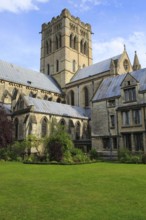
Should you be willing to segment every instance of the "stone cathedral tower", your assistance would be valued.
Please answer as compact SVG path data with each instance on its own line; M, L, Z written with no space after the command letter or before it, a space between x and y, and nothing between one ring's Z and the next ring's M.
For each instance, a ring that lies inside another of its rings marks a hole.
M42 31L41 52L40 71L46 74L51 75L55 78L63 89L67 83L71 81L70 80L78 69L88 66L92 64L92 55L91 32L91 26L80 21L80 19L73 16L70 13L67 9L64 9L58 17L53 17L51 21L42 25Z

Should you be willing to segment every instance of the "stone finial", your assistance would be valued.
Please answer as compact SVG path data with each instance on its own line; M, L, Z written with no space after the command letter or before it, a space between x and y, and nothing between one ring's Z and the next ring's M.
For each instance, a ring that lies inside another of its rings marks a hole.
M65 9L62 10L61 15L65 16L65 17L69 15L70 15L70 11L69 10L65 8Z
M137 51L135 51L134 59L133 66L133 70L135 71L141 69L141 66L137 55Z
M126 51L126 45L124 43L124 51Z

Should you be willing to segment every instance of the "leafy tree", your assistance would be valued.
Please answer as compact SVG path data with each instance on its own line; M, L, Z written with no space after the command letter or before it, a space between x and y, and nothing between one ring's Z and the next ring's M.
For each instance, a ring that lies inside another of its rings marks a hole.
M37 152L38 156L40 154L39 147L42 142L42 139L40 138L38 138L34 135L28 135L26 139L24 140L25 142L26 149L28 153L28 155L31 154L31 148L34 148Z
M13 140L13 136L12 132L13 128L13 124L11 119L8 119L8 117L4 108L1 104L0 107L0 146L1 148L6 147L7 147L7 145L11 144Z
M46 141L46 148L49 155L51 162L52 160L57 161L61 161L63 158L64 154L66 151L70 151L74 146L70 136L66 131L65 127L57 124L57 121L54 119L53 119L51 124L50 125L50 134Z

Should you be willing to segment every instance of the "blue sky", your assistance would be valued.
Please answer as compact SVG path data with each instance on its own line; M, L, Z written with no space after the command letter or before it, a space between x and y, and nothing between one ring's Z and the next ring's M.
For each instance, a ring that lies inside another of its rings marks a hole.
M72 15L79 17L83 21L92 25L92 31L93 33L92 38L93 42L92 46L93 50L93 63L97 62L116 55L122 53L124 43L125 45L131 61L133 63L134 50L136 50L138 54L140 62L143 68L146 67L146 0L70 0L0 0L0 25L1 29L0 34L0 59L25 67L37 70L39 70L40 62L40 54L41 36L39 33L41 30L41 24L50 21L55 16L59 15L64 8L68 8Z

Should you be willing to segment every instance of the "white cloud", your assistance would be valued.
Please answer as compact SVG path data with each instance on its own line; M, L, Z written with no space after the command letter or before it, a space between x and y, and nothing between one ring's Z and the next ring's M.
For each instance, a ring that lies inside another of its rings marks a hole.
M146 67L146 33L142 32L135 32L125 38L119 37L108 40L110 41L106 41L102 42L98 41L93 42L93 57L94 63L111 57L119 54L123 52L124 47L124 43L126 45L126 49L132 64L133 64L134 52L135 51L137 51L140 63L141 63L142 67Z
M106 4L107 2L107 0L79 0L76 4L76 1L70 0L69 1L69 3L73 5L73 6L81 11L86 11L90 9L94 6L101 5L102 4Z
M0 12L5 11L9 11L15 13L17 13L21 11L37 10L39 9L37 5L39 3L44 3L50 1L48 0L0 0Z
M80 11L87 11L93 8L95 6L104 5L108 6L106 5L111 5L111 4L117 8L118 6L118 8L122 6L122 4L120 0L76 0L78 1L74 0L68 0L69 3L73 5L72 6L79 10Z

